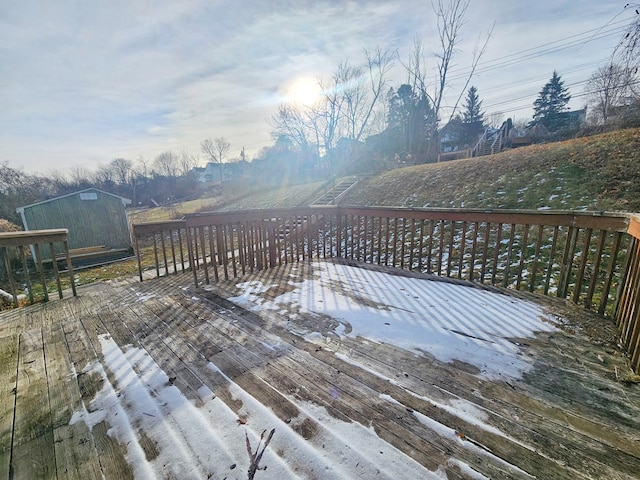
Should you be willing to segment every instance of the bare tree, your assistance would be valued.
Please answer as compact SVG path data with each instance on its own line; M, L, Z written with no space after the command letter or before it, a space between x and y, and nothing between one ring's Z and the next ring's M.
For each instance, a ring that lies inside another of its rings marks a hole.
M110 162L110 166L113 172L115 178L115 182L120 185L124 185L128 184L133 170L133 165L131 161L123 158L116 158Z
M149 178L149 162L143 155L139 155L137 161L137 165L134 170L135 176L145 178Z
M338 130L339 128L345 97L340 94L341 72L348 68L340 64L337 70L333 75L330 83L326 84L323 79L318 79L318 84L322 93L322 101L317 109L317 114L314 116L318 119L314 123L317 133L317 137L322 140L322 147L326 153L335 145L337 138L340 134Z
M287 103L280 106L277 114L268 120L273 129L272 134L274 138L287 137L307 156L312 154L317 157L330 152L342 136L359 142L372 131L374 125L380 125L380 116L379 107L382 103L387 86L389 73L393 67L396 54L379 48L371 52L364 50L365 60L362 65L354 65L346 61L339 63L329 82L319 77L318 84L321 94L319 100L312 105L303 105Z
M635 73L637 73L640 62L640 4L634 3L628 3L624 5L624 9L629 11L633 10L634 15L623 36L615 48L613 54L614 62Z
M58 194L63 194L72 191L71 181L66 173L58 170L54 170L47 173L47 177L51 184L54 191Z
M177 154L174 151L168 150L161 153L155 157L154 162L154 167L160 175L170 178L176 178L178 174L179 166L179 159Z
M92 175L87 167L79 165L77 165L71 169L70 176L71 182L71 186L76 189L83 189L91 187L92 183L91 179Z
M209 157L209 161L217 162L216 152L214 143L212 139L206 138L200 144L202 152Z
M585 91L592 106L592 114L596 123L607 123L613 108L620 106L626 101L626 97L631 94L630 87L634 79L634 74L626 67L615 64L610 65L598 68L591 76L587 82L585 87Z
M197 167L199 163L199 158L197 154L193 154L189 152L185 147L180 152L180 172L183 177L189 174L193 168Z
M272 137L276 138L286 137L294 145L303 151L310 151L319 135L320 128L318 118L322 114L318 111L311 107L302 108L293 104L285 103L278 106L278 113L268 120L269 125L273 128Z
M100 186L107 189L111 189L115 182L114 179L114 175L115 171L112 165L108 164L109 165L100 165L95 172L93 176L93 181Z
M220 179L221 183L223 179L222 165L223 161L231 146L230 142L224 137L218 137L212 140L208 138L201 142L201 151L207 155L211 160L211 161L219 164Z
M222 163L231 146L230 142L224 137L218 137L212 140L207 138L201 142L201 148L202 152L208 155L211 160L217 163Z
M48 178L27 174L21 170L10 167L7 161L0 161L0 219L7 219L15 223L20 223L19 217L16 213L16 208L42 199L47 195L53 193L51 179L48 175Z
M489 114L488 122L489 126L490 126L497 129L500 128L503 122L505 117L504 112L500 111L496 111Z
M372 52L365 50L366 63L364 67L353 68L344 72L344 86L343 90L345 110L344 114L347 126L347 138L359 141L368 130L376 107L382 97L388 83L388 74L394 65L395 54L378 48ZM366 75L367 81L366 87L362 80Z
M434 156L438 141L438 124L442 119L443 103L451 88L449 76L458 47L462 37L462 30L466 22L465 18L470 0L439 0L432 5L437 18L437 25L439 41L439 51L434 54L437 59L437 75L435 83L431 87L427 81L427 70L421 41L418 37L414 42L414 50L406 67L409 79L408 84L412 86L415 91L427 96L435 113L436 123L428 136L430 140L429 154ZM445 124L451 121L457 112L458 107L475 73L477 66L487 47L491 34L490 30L482 44L478 43L474 49L470 68L462 86L454 98Z

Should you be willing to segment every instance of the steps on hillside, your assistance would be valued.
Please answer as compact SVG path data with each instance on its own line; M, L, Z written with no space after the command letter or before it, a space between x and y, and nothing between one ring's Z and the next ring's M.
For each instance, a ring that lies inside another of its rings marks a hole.
M324 192L325 193L311 203L313 205L332 205L336 204L340 197L350 188L358 182L359 178L355 176L343 179L338 183Z

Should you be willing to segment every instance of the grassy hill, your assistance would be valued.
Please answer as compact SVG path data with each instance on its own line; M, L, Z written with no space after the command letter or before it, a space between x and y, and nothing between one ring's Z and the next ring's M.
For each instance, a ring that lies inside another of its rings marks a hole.
M379 206L529 209L614 211L640 212L640 128L620 131L554 143L537 145L510 150L497 155L396 169L364 180L348 192L341 204L357 206ZM199 211L224 211L303 206L308 205L319 196L323 189L323 181L309 184L257 189L253 186L242 183L225 187L226 191L219 197L204 198L183 203L170 210L159 208L134 213L131 218L136 222L164 220Z
M370 178L361 182L348 192L342 204L361 206L449 207L572 210L578 209L640 212L640 128L621 131L557 143L521 148L493 156L397 169ZM223 195L185 202L170 209L162 208L130 212L133 223L166 220L198 211L219 211L302 206L308 205L322 193L324 186L323 181L311 184L287 186L271 189L257 189L251 185L230 186ZM78 272L76 280L79 285L101 280L135 275L138 268L134 260Z
M631 129L550 144L544 144L511 150L491 156L404 168L387 172L360 183L348 192L342 204L351 205L422 207L445 207L525 209L633 211L640 212L640 129Z

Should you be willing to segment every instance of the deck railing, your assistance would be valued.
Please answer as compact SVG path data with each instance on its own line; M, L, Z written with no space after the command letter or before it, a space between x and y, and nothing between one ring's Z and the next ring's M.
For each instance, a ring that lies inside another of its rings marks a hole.
M34 299L31 276L28 266L32 263L37 271L43 291L44 300L49 301L47 277L43 263L42 247L46 245L49 249L52 258L56 258L55 249L56 244L61 244L67 266L67 272L74 297L77 294L67 241L68 230L64 229L53 229L51 230L37 230L0 233L0 248L14 306L18 307L19 302L18 295L18 279L14 274L13 261L21 262L22 269L22 279L31 304L35 303ZM63 292L60 273L56 259L51 264L55 279L59 298L63 298ZM32 256L31 262L26 257Z
M581 212L495 211L452 209L413 209L319 206L303 208L189 215L178 221L133 225L141 281L143 277L142 258L143 246L148 245L147 263L154 266L157 277L192 267L194 284L232 278L248 272L313 258L342 258L435 274L443 276L566 298L579 305L615 319L636 371L640 370L640 234L640 222L634 216L625 214Z

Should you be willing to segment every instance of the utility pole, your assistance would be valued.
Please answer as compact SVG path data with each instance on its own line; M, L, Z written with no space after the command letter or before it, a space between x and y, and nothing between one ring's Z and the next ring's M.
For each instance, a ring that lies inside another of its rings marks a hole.
M241 159L244 163L245 159L245 147L243 146L241 151L240 154Z

